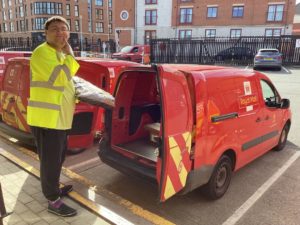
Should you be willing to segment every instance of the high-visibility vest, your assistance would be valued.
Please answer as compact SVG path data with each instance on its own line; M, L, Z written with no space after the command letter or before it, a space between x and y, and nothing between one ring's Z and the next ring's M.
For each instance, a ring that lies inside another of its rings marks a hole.
M73 57L68 55L60 59L58 54L55 49L50 46L46 43L43 43L34 50L30 62L30 68L31 72L30 81L30 95L27 108L27 123L32 126L55 129L59 118L61 107L64 89L68 84L79 68L79 65Z

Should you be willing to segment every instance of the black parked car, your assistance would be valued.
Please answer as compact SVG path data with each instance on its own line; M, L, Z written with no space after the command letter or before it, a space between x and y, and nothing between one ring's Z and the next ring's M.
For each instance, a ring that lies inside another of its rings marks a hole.
M252 61L255 54L254 53L250 48L246 47L231 47L217 53L215 56L215 60L217 61L221 61L238 60L250 60Z

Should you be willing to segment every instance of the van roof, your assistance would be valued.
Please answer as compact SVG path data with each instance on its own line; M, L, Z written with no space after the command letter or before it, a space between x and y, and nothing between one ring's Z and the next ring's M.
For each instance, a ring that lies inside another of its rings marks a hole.
M178 70L186 72L198 71L211 70L215 70L227 68L229 67L220 66L210 65L203 65L185 64L162 64L161 67L162 65L164 69L173 70Z
M94 63L98 65L110 67L127 66L136 66L140 65L140 64L133 62L129 61L117 60L106 58L96 58L80 57L76 57L76 59L82 62L90 62Z
M13 61L17 62L20 62L25 64L29 64L30 58L31 57L23 57L19 56L21 57L15 57L8 59L9 63L11 61L15 62Z

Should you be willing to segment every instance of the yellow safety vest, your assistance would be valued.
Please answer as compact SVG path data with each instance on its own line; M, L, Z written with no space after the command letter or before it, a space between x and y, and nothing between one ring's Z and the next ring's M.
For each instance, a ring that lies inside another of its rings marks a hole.
M50 46L46 43L43 43L33 51L30 62L31 75L30 82L30 96L27 108L27 123L32 126L55 129L58 121L62 102L63 92L68 83L75 74L79 68L79 65L73 57L68 55L64 59L60 59L55 49Z

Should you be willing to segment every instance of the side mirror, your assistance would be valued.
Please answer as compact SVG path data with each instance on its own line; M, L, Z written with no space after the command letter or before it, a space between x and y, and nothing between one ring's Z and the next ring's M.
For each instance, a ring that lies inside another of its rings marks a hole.
M280 108L284 109L288 109L290 106L290 100L288 99L282 99L281 102Z

